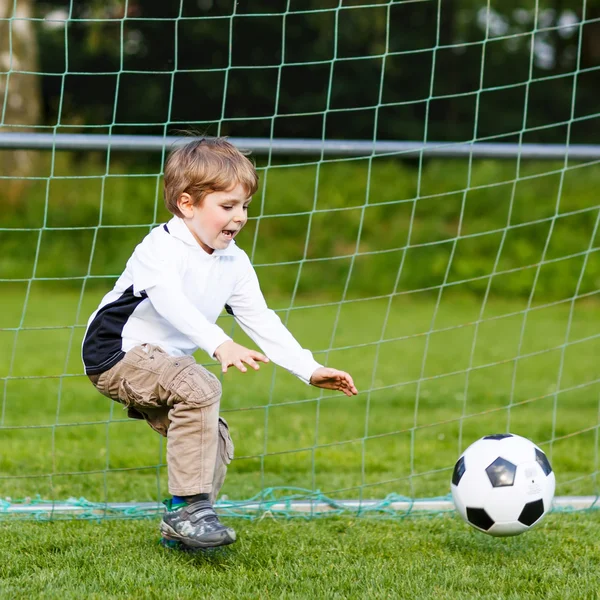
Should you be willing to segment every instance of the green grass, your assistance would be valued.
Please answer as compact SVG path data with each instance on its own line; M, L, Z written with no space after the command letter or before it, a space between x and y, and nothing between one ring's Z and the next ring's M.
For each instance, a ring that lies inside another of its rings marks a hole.
M551 455L560 494L597 494L599 401L600 312L594 297L547 306L536 299L528 312L524 301L490 300L482 312L481 299L445 289L438 306L435 294L417 293L395 297L386 320L387 299L369 299L340 306L329 299L295 298L300 309L281 313L296 336L324 362L351 371L361 392L353 399L311 388L272 366L245 375L232 371L225 376L222 406L236 441L236 454L223 491L230 499L246 499L269 487L292 486L321 491L332 498L382 498L391 492L414 497L447 495L452 465L465 446L483 435L508 429L537 441ZM228 519L240 534L236 545L207 555L184 555L159 547L157 519L35 522L7 518L0 523L0 597L21 598L466 598L597 598L600 587L599 512L551 513L537 528L517 538L498 540L473 531L455 515L386 518L259 519L252 521ZM75 290L35 281L25 304L26 284L1 284L0 367L2 402L0 446L0 497L86 498L97 502L157 500L167 495L164 441L143 423L126 419L119 405L99 395L83 375L79 352L84 323L105 290L89 287L81 299ZM288 306L290 297L276 296L271 304L279 309ZM229 332L233 322L225 317L221 323ZM246 340L236 329L235 339Z
M285 598L346 599L379 598L521 600L539 598L560 600L598 598L600 589L599 516L595 513L553 514L531 532L515 538L495 539L471 530L456 517L417 518L394 521L335 519L282 521L267 519L258 522L230 521L240 534L237 544L206 555L185 555L159 547L156 521L21 523L4 526L0 552L0 596L7 598L220 598Z
M416 498L447 495L451 466L465 447L483 435L506 430L531 438L548 452L557 474L559 495L597 493L599 400L597 357L600 353L600 319L597 302L585 299L552 306L537 304L525 313L526 303L491 300L481 313L481 299L455 294L448 288L436 310L436 297L422 293L394 298L386 321L387 298L338 305L330 302L289 312L288 324L303 345L314 350L318 360L351 372L361 393L354 399L306 386L282 370L269 366L256 373L228 372L224 379L223 412L230 423L237 452L223 492L233 499L248 499L266 488L293 486L319 491L334 498L382 498L391 492ZM79 351L84 323L102 295L102 289L88 290L76 315L79 296L74 292L34 286L23 319L24 288L3 289L3 311L0 317L0 375L3 379L0 448L1 497L18 498L40 496L53 499L82 496L91 501L147 501L167 496L164 442L143 423L127 419L122 407L97 393L83 374ZM234 323L228 318L221 323L229 331ZM238 329L234 337L245 342Z

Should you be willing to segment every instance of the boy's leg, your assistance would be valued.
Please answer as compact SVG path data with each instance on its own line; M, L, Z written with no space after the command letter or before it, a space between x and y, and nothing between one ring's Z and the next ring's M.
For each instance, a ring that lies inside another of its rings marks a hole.
M221 387L217 378L205 369L195 363L193 357L173 358L156 346L144 345L130 350L121 361L97 380L96 386L103 394L122 403L131 411L156 416L157 409L168 409L167 461L170 493L179 496L212 495L219 436L218 415ZM235 542L235 533L221 524L208 501L202 501L166 514L161 525L163 535L195 547L207 547ZM161 433L161 422L147 419L154 428Z
M212 487L209 498L211 503L215 502L224 483L228 467L234 456L234 446L227 422L223 417L219 417L217 449L213 476ZM146 420L150 427L166 438L171 422L169 416L170 406L151 406L152 402L144 402L144 406L129 406L127 410L130 418ZM94 383L104 395L108 395L106 388L106 379L103 374L102 386L98 386L98 375L93 378ZM114 373L108 376L109 381L118 374ZM119 401L118 394L114 399Z
M142 414L155 415L162 409L167 409L170 424L167 439L167 455L169 482L169 491L179 497L211 492L218 441L218 412L221 389L219 380L204 368L196 364L193 357L171 357L156 346L145 345L133 348L115 367L100 376L96 386L103 394L123 404L130 413L136 411ZM160 421L152 420L150 424L162 434Z
M230 434L228 425L223 417L219 417L218 427L219 431L218 444L211 491L209 497L210 503L214 505L225 480L228 466L231 462L234 456L234 446ZM143 412L129 410L129 416L133 418L142 419L146 420L150 427L165 437L167 436L170 423L169 414L169 409L161 406L160 408L152 409L145 408Z

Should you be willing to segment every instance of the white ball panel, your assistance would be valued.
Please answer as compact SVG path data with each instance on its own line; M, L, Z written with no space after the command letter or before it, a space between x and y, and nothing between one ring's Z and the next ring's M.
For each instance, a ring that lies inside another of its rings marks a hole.
M543 498L550 481L537 461L525 462L518 466L515 478L515 486L522 490L525 504L526 503Z
M495 523L486 533L496 537L501 537L514 536L523 533L528 530L528 527L517 521L511 521L509 522L499 523Z
M518 464L535 460L535 445L529 440L520 436L514 435L512 437L501 440L501 445L499 451L499 455L513 463Z
M463 505L474 508L482 508L489 494L493 489L489 480L483 471L484 478L480 469L473 469L467 468L457 487L457 493L460 497Z
M458 487L451 483L451 490L453 502L457 511L464 520L466 520L466 506L465 506L460 493L458 491Z
M555 489L556 483L554 471L552 471L546 478L546 487L542 496L544 504L545 511L548 512L551 508L555 493Z
M483 438L475 442L468 447L463 454L467 468L471 465L475 468L482 466L484 469L491 464L496 458L501 457L515 464L526 461L535 460L535 449L537 446L527 439L514 434L509 437L498 440L488 439Z
M521 513L526 502L525 495L521 488L513 486L494 488L492 493L488 495L484 508L493 520L497 523L506 523L516 521Z
M499 450L502 440L482 440L477 441L466 449L463 455L465 459L465 471L474 470L483 471L500 455Z

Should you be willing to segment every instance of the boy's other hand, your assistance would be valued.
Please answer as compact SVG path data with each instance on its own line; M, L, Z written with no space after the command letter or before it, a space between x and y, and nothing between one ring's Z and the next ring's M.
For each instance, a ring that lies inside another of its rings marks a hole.
M247 348L230 340L218 346L214 353L214 355L221 364L223 373L226 373L229 366L236 366L242 373L247 371L245 363L255 370L259 370L259 366L256 361L268 363L269 359L260 352Z
M321 367L313 372L310 380L310 384L317 387L341 391L348 396L358 395L358 391L354 384L352 377L347 373L333 368Z

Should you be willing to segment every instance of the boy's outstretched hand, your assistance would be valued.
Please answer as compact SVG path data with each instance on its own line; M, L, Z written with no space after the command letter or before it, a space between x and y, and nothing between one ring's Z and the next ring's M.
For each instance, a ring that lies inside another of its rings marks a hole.
M333 368L321 367L313 372L309 383L314 386L326 389L337 390L342 392L348 396L358 395L358 391L354 384L352 377L347 373Z
M234 366L242 372L247 372L247 367L243 364L245 363L255 370L259 370L259 366L256 361L268 363L269 359L260 352L247 348L230 340L221 344L215 351L214 355L221 364L223 373L227 372L228 366Z

